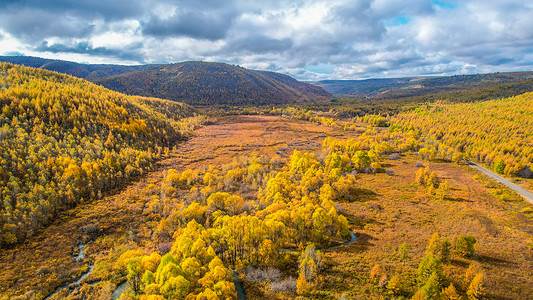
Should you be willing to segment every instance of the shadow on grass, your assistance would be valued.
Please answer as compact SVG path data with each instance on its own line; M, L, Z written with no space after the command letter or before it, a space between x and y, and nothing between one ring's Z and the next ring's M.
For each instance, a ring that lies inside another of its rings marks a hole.
M373 191L369 189L361 188L354 188L351 193L347 197L337 200L340 202L345 202L349 203L354 202L364 202L368 201L377 200L377 198L378 194Z
M450 264L454 266L464 268L468 268L469 264L469 262L463 260L451 259Z
M480 254L474 256L474 259L480 262L489 264L495 266L509 266L514 265L516 264L507 260L502 259L495 257L488 256L486 255Z
M444 200L452 202L467 202L471 203L474 201L466 199L465 198L457 197L445 197Z
M349 224L352 225L363 228L366 224L371 224L384 225L385 223L378 220L374 218L368 216L364 214L354 215L347 214L343 214L346 218Z

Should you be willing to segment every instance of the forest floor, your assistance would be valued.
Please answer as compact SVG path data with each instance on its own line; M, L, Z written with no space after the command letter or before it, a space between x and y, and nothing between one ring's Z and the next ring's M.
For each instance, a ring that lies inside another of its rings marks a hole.
M397 160L383 160L382 167L393 171L392 177L384 173L370 174L359 174L357 194L354 201L338 203L359 238L354 244L325 251L326 268L323 272L325 282L312 294L313 298L336 299L343 294L350 299L376 299L390 297L369 278L370 269L377 263L381 264L388 275L415 270L434 231L451 240L456 236L469 233L477 238L476 254L471 260L454 256L451 264L444 266L445 274L461 289L462 276L470 263L477 262L485 272L487 296L492 299L533 299L533 208L517 195L501 187L467 166L441 162L425 162L441 179L449 182L450 190L443 200L428 194L426 188L415 183L417 155L408 154ZM287 157L296 149L314 152L323 152L321 145L325 136L348 138L356 134L301 121L271 116L227 116L210 125L197 130L192 138L176 147L157 169L115 193L65 212L52 225L36 235L32 240L0 252L0 299L14 299L21 294L20 299L41 299L63 284L86 271L89 261L97 261L94 270L84 279L86 283L103 281L94 285L87 285L82 288L112 291L117 284L124 280L124 275L106 273L124 248L141 247L148 251L156 250L158 246L150 237L159 222L142 213L149 198L157 194L155 187L163 180L166 170L172 168L180 171L230 163L234 158L255 153L272 157L279 155ZM266 286L244 282L248 299L275 298L283 299L294 295L270 293ZM396 254L398 246L405 242L410 250L408 260L399 263ZM74 260L80 241L86 241L86 262L78 263Z
M60 214L51 226L46 228L29 240L10 249L0 250L0 299L13 299L16 295L23 299L41 299L51 293L58 287L78 277L88 269L89 263L98 260L116 259L115 254L134 243L150 251L155 251L157 246L151 240L151 235L157 224L157 220L149 220L143 211L148 200L155 193L154 189L163 180L165 172L172 168L181 172L187 168L192 169L231 163L234 158L254 154L276 156L278 151L282 156L290 156L292 149L309 150L321 149L321 142L325 136L343 137L344 132L302 121L271 116L228 116L219 119L215 124L198 129L192 138L180 144L162 161L157 169L129 184L124 188L99 200L83 204ZM108 279L98 264L84 282L89 282ZM78 251L78 246L82 241L87 242L85 262L76 262L75 257ZM109 278L113 284L117 284L125 278ZM101 288L98 284L93 288Z
M344 249L335 249L326 253L329 263L328 268L324 273L328 274L327 283L316 295L331 295L331 291L336 291L336 297L344 294L356 299L378 298L382 295L387 295L369 276L371 268L378 263L383 267L388 278L397 275L413 273L416 278L416 270L431 236L436 232L442 237L452 241L460 235L471 234L477 239L476 254L470 260L454 255L451 263L444 266L444 273L459 290L464 290L463 276L470 263L478 263L485 274L486 298L491 299L533 299L533 208L518 195L504 188L468 166L442 162L423 162L435 171L439 179L448 181L451 190L442 198L428 194L427 189L415 182L417 156L410 154L396 160L383 162L387 169L393 170L394 175L390 176L383 173L362 175L358 177L359 195L357 201L341 203L342 210L350 219L360 237L356 243ZM398 260L398 247L405 242L410 250L409 257L404 263Z

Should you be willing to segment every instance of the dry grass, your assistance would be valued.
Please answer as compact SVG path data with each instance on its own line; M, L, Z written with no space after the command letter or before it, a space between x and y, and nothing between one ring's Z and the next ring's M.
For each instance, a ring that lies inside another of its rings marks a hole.
M383 160L383 167L393 171L393 177L383 173L358 175L357 201L340 203L341 208L360 237L357 242L349 246L326 251L326 268L322 288L316 291L315 298L332 299L344 295L350 298L369 299L382 297L385 293L369 280L369 272L374 264L381 263L390 274L416 268L431 235L435 232L447 237L470 233L479 239L474 260L454 258L454 263L445 267L445 273L460 287L461 277L470 262L478 260L486 274L486 285L489 297L496 299L533 299L533 208L518 197L489 181L469 167L446 163L429 163L440 178L448 181L451 188L450 195L443 200L428 195L425 188L414 183L417 156L409 155L397 160ZM344 132L306 122L271 116L229 116L221 118L216 124L199 129L191 139L179 146L162 162L159 168L117 193L67 212L51 226L40 233L31 241L0 253L0 298L12 299L14 295L22 295L29 291L26 298L31 299L31 293L39 300L67 280L80 274L86 264L75 264L73 255L82 236L80 227L98 223L99 235L90 239L87 247L88 259L98 263L87 281L102 279L117 284L125 275L113 271L113 262L127 247L140 246L148 252L157 249L149 236L159 220L151 220L142 213L149 196L156 195L165 170L172 168L182 171L186 168L201 168L229 163L236 157L256 153L270 157L291 155L293 149L300 147L309 151L322 151L319 146L325 136L347 137L356 133ZM276 294L255 284L244 282L249 299L286 298L295 294ZM402 242L408 243L410 251L408 262L399 263L394 254ZM36 270L49 268L49 273L36 276Z
M17 295L25 295L22 299L41 299L66 282L78 277L86 270L89 262L96 261L97 265L87 278L88 282L103 279L117 283L124 279L123 274L113 273L112 263L125 249L140 246L147 251L155 251L157 246L153 244L150 235L158 223L148 219L142 212L150 196L158 193L154 188L159 187L166 170L173 168L179 171L229 163L236 157L256 153L270 157L277 156L278 147L285 147L289 149L284 155L291 155L294 143L311 146L315 148L320 146L325 135L342 136L343 132L306 122L271 116L228 116L222 118L213 125L204 127L196 131L194 136L171 152L168 158L160 162L160 167L121 190L100 200L81 205L64 213L53 224L36 235L33 239L11 249L3 249L0 253L0 299L11 299ZM90 238L84 237L89 241L86 248L86 261L81 264L75 262L74 256L77 252L79 242L84 239L80 228L90 224L98 224L98 234ZM38 269L49 271L45 274L36 275Z
M212 126L207 126L197 130L192 138L178 149L175 153L182 161L173 162L173 165L189 168L198 168L210 165L219 165L230 163L233 157L248 156L255 152L271 157L281 154L283 156L292 154L293 149L305 149L309 151L319 148L325 136L335 136L339 137L346 136L345 132L303 121L272 116L250 115L252 116L228 116L222 118Z
M531 246L533 239L533 214L527 213L530 205L517 196L494 184L466 166L461 166L449 163L429 163L431 169L436 171L438 177L449 182L451 189L450 194L443 201L427 194L426 188L414 183L417 156L409 156L400 160L387 162L396 175L390 176L385 174L361 175L358 181L362 192L357 201L341 204L342 209L350 218L361 237L357 243L343 249L338 249L328 252L327 256L330 262L329 279L322 294L339 296L346 292L352 296L359 295L360 299L379 298L386 293L368 280L371 267L378 263L386 268L390 276L407 269L394 257L398 246L405 242L410 250L410 259L404 264L415 268L422 257L427 243L434 232L438 232L441 237L449 237L451 241L456 236L470 233L478 239L475 257L471 260L454 257L453 263L445 267L445 273L459 288L464 273L469 263L478 261L485 272L487 296L494 299L531 299L533 295L533 250Z

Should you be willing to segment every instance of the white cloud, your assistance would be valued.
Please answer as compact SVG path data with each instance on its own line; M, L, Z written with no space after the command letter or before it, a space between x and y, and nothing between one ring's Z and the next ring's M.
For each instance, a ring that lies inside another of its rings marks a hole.
M533 65L533 5L527 0L486 0L440 1L438 5L429 0L346 0L322 1L315 0L275 1L238 0L175 1L135 0L118 2L103 0L70 2L67 7L64 1L54 0L46 1L30 0L0 5L0 54L15 52L77 61L101 63L159 63L189 60L221 61L253 68L284 72L301 79L334 78L354 79L371 77L469 73L531 69Z

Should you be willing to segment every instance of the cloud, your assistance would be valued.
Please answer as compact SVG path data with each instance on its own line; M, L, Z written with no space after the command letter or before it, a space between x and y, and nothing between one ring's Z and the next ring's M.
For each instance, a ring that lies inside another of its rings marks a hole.
M119 58L126 60L139 60L142 56L136 49L141 47L140 44L128 46L129 50L119 49L109 49L105 47L94 47L90 41L82 41L71 44L70 45L58 43L49 44L47 41L43 41L43 42L33 50L40 52L63 53L74 53L108 57Z
M25 56L25 54L17 51L13 51L11 52L6 52L5 55L8 56Z
M533 5L528 0L464 0L332 0L328 1L308 0L287 1L227 0L188 1L162 0L103 0L81 1L52 0L46 1L35 0L19 1L5 0L0 3L0 33L4 36L0 51L27 53L33 55L54 53L63 58L82 59L86 62L97 61L101 63L106 57L115 62L120 60L141 63L168 63L186 60L220 61L255 68L283 72L301 79L330 78L354 79L359 78L522 70L533 67Z
M288 50L293 46L293 41L289 38L285 38L279 39L273 38L260 34L254 34L256 35L251 35L232 40L229 42L224 50L225 52L238 53L253 53L258 54L267 53L271 52L278 53Z
M12 35L28 42L33 42L49 36L65 37L83 37L89 35L95 27L89 23L72 16L66 15L59 17L54 13L37 9L26 9L15 13L3 12L0 15L0 25L4 31L8 32Z
M154 1L126 0L101 0L79 1L53 0L41 1L43 0L28 0L24 1L14 0L3 0L0 4L0 10L7 14L17 14L19 11L25 13L26 10L46 12L53 13L57 16L63 16L65 15L76 16L83 19L88 19L103 18L108 21L140 16L145 11L149 10L154 5ZM37 18L39 15L35 15Z
M176 37L185 36L203 39L215 40L224 38L231 23L231 20L218 15L214 13L200 12L187 12L172 17L168 19L162 19L158 16L154 16L142 24L142 30L143 34L159 37Z
M234 19L238 14L237 10L231 2L215 1L211 0L209 1L177 1L174 6L166 7L172 11L172 13L161 16L161 12L151 15L146 21L142 22L142 30L143 34L159 37L179 37L184 36L202 39L216 40L224 38Z

